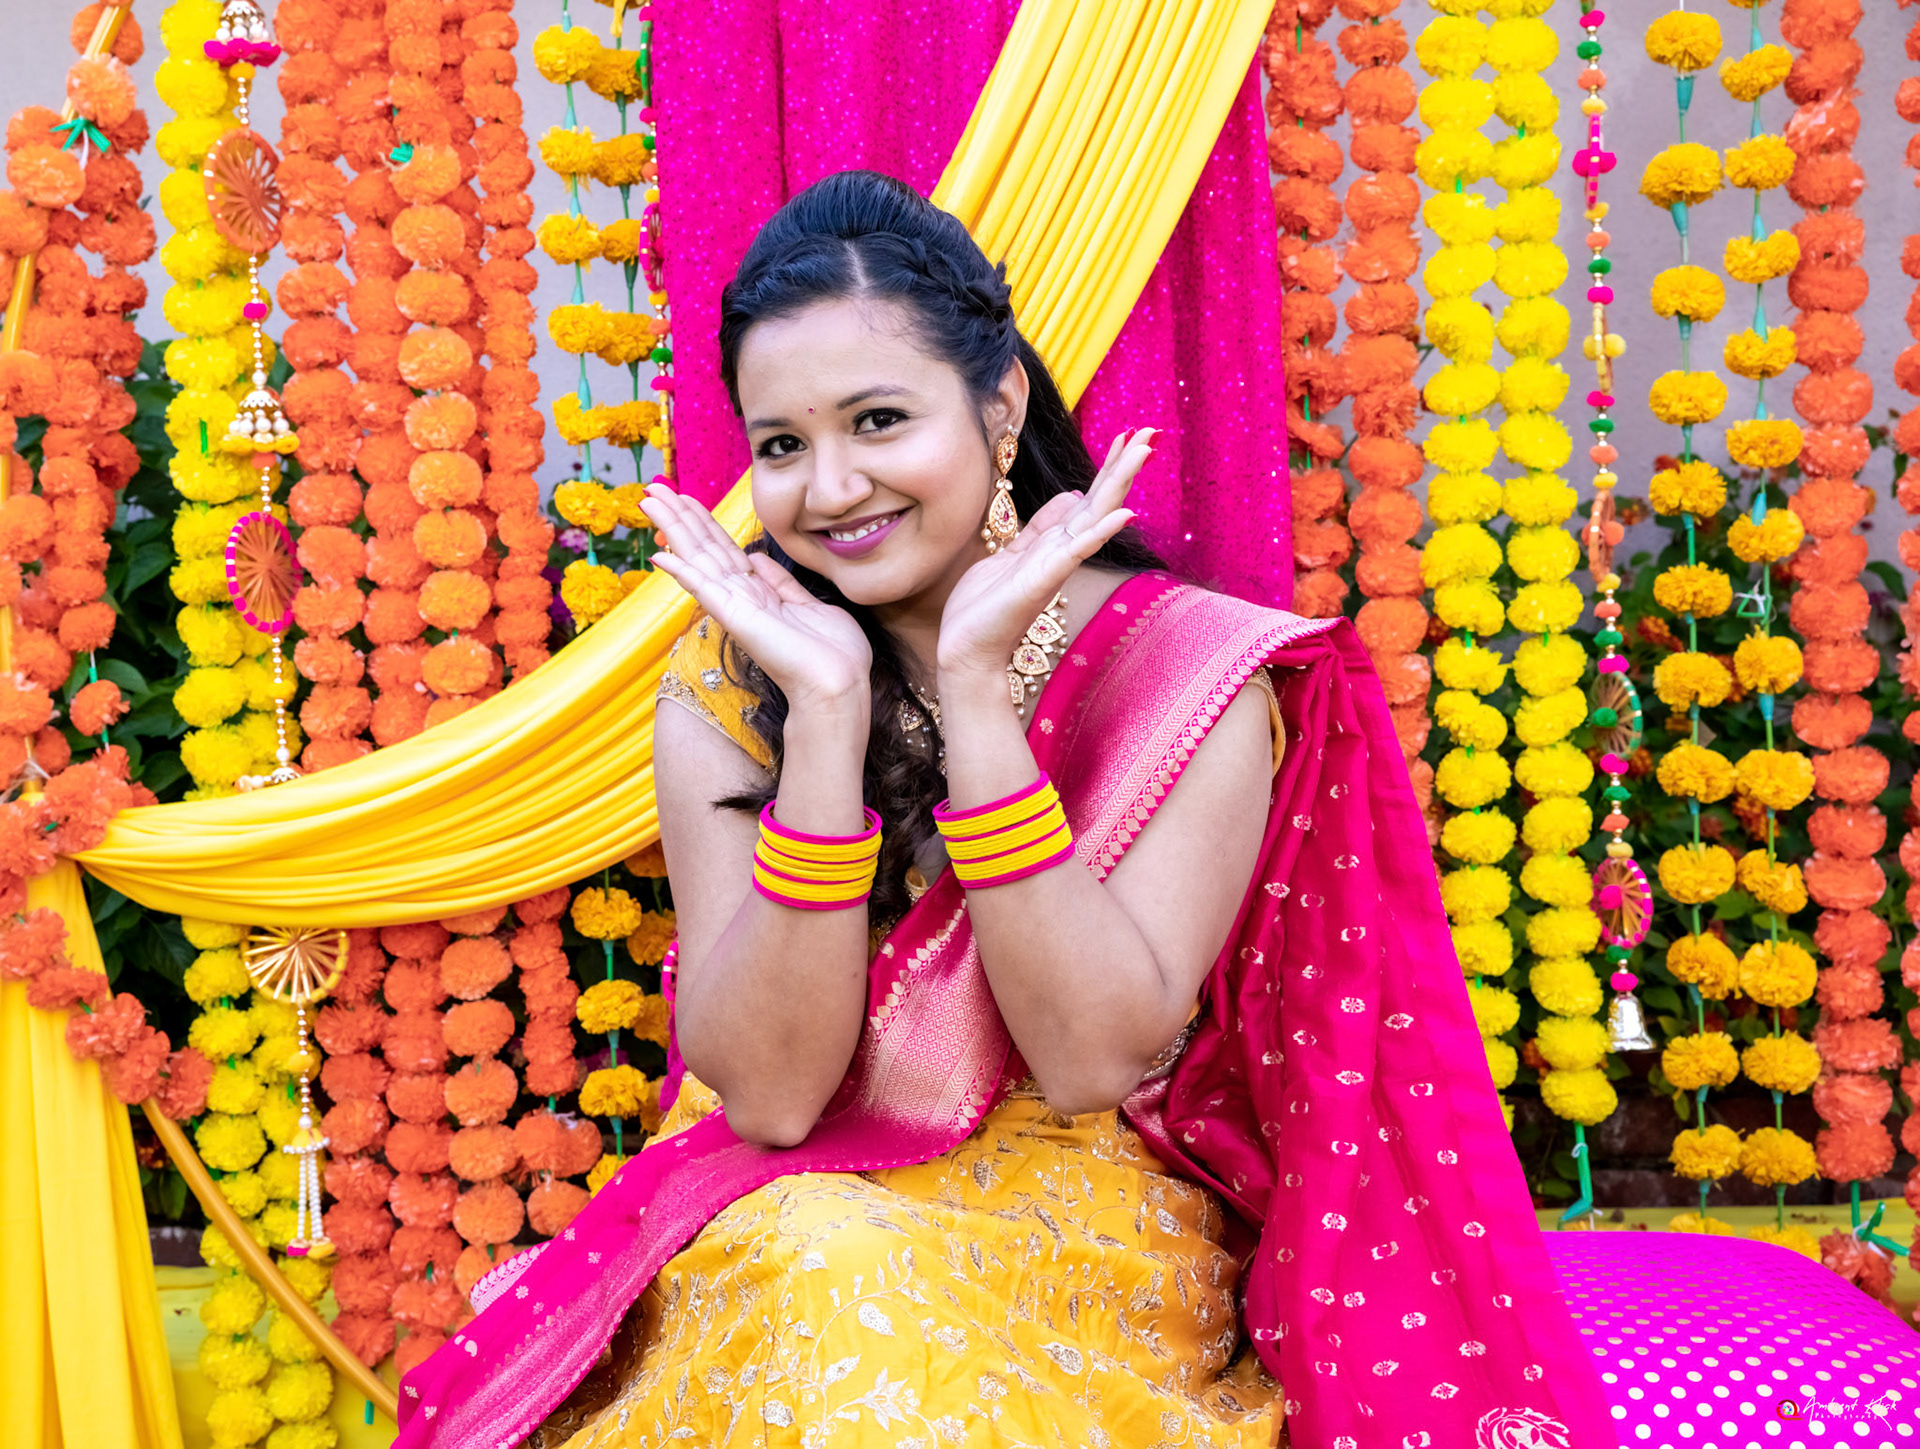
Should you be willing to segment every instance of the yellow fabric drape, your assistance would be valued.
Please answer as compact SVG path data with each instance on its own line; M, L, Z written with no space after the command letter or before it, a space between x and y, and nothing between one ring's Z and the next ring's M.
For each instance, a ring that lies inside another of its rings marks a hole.
M233 922L346 927L400 923L487 908L579 879L658 838L650 762L654 692L673 641L691 620L692 602L670 579L654 574L598 625L517 686L421 736L313 777L246 796L125 811L100 847L78 858L99 879L152 908ZM1128 315L1184 207L1251 61L1270 6L1267 0L1030 0L1023 7L933 199L967 224L990 257L1005 257L1020 325L1054 372L1069 402L1076 402ZM743 541L756 530L744 478L715 513Z
M32 1008L22 982L0 982L0 1402L7 1443L22 1449L179 1449L182 1443L165 1340L155 1308L156 1284L127 1112L108 1090L96 1064L75 1061L64 1040L66 1015ZM28 885L29 907L57 909L69 922L85 923L87 912L79 871L65 861ZM91 930L75 929L66 948L76 968L103 970Z

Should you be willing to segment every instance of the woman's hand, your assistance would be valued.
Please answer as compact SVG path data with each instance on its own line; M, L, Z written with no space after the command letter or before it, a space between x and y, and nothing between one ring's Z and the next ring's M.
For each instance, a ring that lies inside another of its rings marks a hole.
M1088 492L1062 494L1051 499L1027 521L1013 541L968 570L957 583L944 608L938 642L937 667L941 674L1000 674L1027 629L1077 569L1136 516L1123 506L1137 472L1152 452L1150 439L1157 429L1145 428L1115 437L1105 461Z
M862 629L846 611L817 600L767 554L746 554L705 508L660 484L649 486L642 506L660 541L670 552L656 553L650 562L685 588L787 696L797 711L811 704L833 707L853 703L865 708L870 692L871 649Z

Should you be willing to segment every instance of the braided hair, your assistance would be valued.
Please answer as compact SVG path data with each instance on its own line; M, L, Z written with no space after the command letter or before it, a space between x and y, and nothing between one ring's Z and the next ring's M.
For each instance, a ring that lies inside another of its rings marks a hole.
M1018 358L1029 380L1027 412L1010 480L1012 502L1023 520L1059 493L1089 488L1098 470L1051 374L1016 325L1004 263L990 264L962 223L893 177L856 169L827 176L790 199L759 231L721 298L721 374L737 414L741 412L737 372L742 339L756 322L793 315L823 301L872 297L896 302L912 320L922 346L960 371L970 400L984 406ZM863 783L865 802L883 817L883 845L870 907L875 922L896 920L909 904L904 877L920 847L935 833L931 812L947 790L933 756L910 738L899 716L910 699L909 678L899 645L869 610L852 603L824 576L798 565L764 533L751 549L769 554L817 598L846 610L866 632L873 655L871 720ZM730 643L724 661L728 674L759 700L751 721L772 755L774 779L762 789L717 803L757 813L777 792L788 703L779 688ZM1160 567L1160 560L1131 527L1107 542L1091 561L1129 573Z

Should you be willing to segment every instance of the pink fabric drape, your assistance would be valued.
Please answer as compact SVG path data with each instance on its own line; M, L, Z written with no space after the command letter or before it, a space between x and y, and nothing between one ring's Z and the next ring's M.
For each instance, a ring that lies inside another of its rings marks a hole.
M832 171L863 167L890 173L928 195L952 153L1013 21L1018 0L923 4L803 0L745 6L725 0L658 0L654 47L661 147L677 182L663 189L666 283L673 303L680 475L686 491L710 504L736 480L749 461L744 437L718 378L718 296L758 228L786 198ZM1128 321L1080 404L1079 417L1097 458L1121 428L1151 425L1165 429L1134 496L1147 535L1175 569L1196 581L1262 603L1284 606L1292 594L1292 560L1277 262L1257 76L1251 71L1182 218Z

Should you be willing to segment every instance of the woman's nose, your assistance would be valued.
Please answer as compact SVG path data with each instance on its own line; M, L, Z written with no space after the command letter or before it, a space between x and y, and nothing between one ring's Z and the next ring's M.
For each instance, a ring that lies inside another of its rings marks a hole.
M814 448L812 469L807 488L807 504L810 511L824 518L838 517L856 506L873 492L871 481L854 463L847 451L829 443Z

